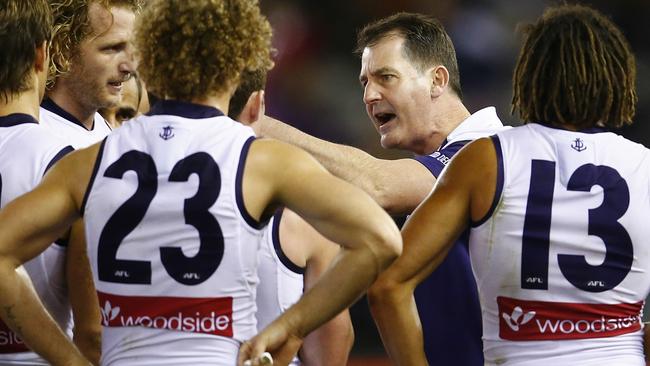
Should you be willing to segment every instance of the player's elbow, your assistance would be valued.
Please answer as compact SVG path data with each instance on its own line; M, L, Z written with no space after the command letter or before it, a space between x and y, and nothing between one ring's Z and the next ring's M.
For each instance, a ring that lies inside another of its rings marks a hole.
M376 259L378 266L380 272L389 266L402 252L402 239L399 231L393 222L389 222L387 225L383 225L370 242L369 247Z
M402 198L395 194L395 191L391 190L389 186L383 185L377 185L372 188L371 196L377 203L381 207L390 215L400 215L409 213L414 209L407 206Z
M20 267L22 263L12 251L6 248L0 248L0 266L8 270L15 270Z
M386 276L382 276L370 287L367 293L368 301L370 308L373 313L386 306L391 306L394 304L398 304L407 294L408 289L406 285Z

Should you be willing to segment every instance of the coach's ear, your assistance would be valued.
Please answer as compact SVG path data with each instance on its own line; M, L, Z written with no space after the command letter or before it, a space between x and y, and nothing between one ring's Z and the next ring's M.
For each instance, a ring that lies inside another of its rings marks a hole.
M265 111L264 96L264 90L259 90L251 94L241 113L238 121L245 125L249 125L257 121L260 117L264 115Z
M431 84L430 95L432 99L436 98L442 95L447 88L449 84L450 76L449 72L446 67L442 65L438 65L430 69L428 72L431 79Z

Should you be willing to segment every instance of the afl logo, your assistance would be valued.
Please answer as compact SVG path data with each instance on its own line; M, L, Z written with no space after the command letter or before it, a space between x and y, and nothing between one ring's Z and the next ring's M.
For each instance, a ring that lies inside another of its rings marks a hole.
M162 132L158 134L163 140L168 140L174 137L173 128L170 126L164 126Z

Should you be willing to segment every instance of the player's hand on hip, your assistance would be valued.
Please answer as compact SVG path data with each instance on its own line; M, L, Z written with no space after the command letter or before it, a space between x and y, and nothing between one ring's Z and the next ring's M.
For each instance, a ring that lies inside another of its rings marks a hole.
M240 348L238 359L238 366L247 366L288 365L301 347L302 343L302 339L289 333L282 325L277 322L273 322L255 337L243 343Z

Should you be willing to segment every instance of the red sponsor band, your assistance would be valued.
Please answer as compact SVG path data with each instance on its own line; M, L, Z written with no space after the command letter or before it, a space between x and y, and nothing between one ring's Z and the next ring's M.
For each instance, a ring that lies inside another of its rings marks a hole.
M498 296L497 300L499 315L499 336L503 339L515 341L551 340L584 339L610 337L635 332L641 330L641 313L643 302L631 304L601 304L528 301Z
M187 332L210 334L228 337L233 337L232 315L233 297L213 298L197 298L134 296L123 296L105 293L98 291L98 295L103 325L110 327L119 327L138 326Z
M28 352L30 351L19 336L7 327L4 322L0 321L0 354L2 354Z

